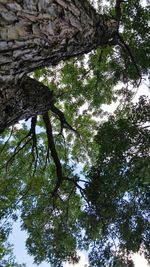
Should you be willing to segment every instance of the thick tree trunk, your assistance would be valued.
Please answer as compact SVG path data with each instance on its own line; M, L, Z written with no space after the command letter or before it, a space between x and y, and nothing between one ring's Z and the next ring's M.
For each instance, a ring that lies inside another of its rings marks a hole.
M42 66L47 66L51 64L56 64L61 60L69 57L88 52L100 45L104 45L108 44L109 40L113 37L117 30L117 23L113 20L111 20L104 16L96 14L95 10L90 6L86 0L35 0L13 1L7 0L5 1L0 1L0 12L1 16L0 23L0 73L3 74L3 77L6 81L6 76L20 74L26 74Z
M89 52L96 47L106 45L113 41L115 45L115 37L118 30L118 23L103 15L96 14L96 12L87 1L75 0L15 0L17 1L7 0L4 1L0 0L0 80L1 84L0 95L1 100L0 105L0 110L6 113L0 118L0 127L3 128L12 124L18 120L23 118L27 118L32 113L37 114L45 112L45 107L39 106L39 98L33 98L33 103L24 102L28 100L25 90L32 91L31 94L35 95L37 91L30 83L30 90L27 89L24 85L27 80L26 75L32 71L40 67L58 63L61 60L67 59L70 57ZM12 103L8 109L8 98ZM42 86L39 86L39 93L42 89ZM24 77L21 84L20 79ZM16 118L13 117L16 111ZM29 105L31 109L29 113ZM33 111L32 106L35 107ZM23 112L24 107L26 111ZM3 121L4 117L6 122Z
M23 119L27 119L33 116L38 115L44 113L48 110L54 105L55 101L55 97L53 96L53 92L52 92L45 86L41 83L29 77L25 76L24 77L16 82L17 83L12 84L12 82L7 83L7 87L4 83L1 85L2 90L4 85L4 90L0 91L0 132L1 132L6 128L16 123L20 120Z

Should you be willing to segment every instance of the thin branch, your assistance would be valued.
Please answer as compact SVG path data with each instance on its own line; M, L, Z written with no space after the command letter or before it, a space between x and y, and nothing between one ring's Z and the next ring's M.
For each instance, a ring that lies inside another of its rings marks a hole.
M78 182L82 182L86 184L89 184L90 182L85 180L79 179Z
M86 202L90 210L91 207L91 204L86 196L86 194L85 189L81 187L78 183L78 181L75 181L77 180L67 178L67 180L74 183L77 189L78 188L79 189L81 196ZM102 215L100 213L100 219L104 228L106 228L106 224Z
M90 207L91 206L87 198L86 199L85 189L81 187L78 183L79 182L74 179L71 179L67 178L67 180L74 183L77 189L78 187L79 190L81 195L88 205Z
M75 189L75 185L73 185L72 189L70 191L67 201L66 213L65 218L66 216L66 225L67 225L69 218L70 202L70 199Z
M7 172L8 164L13 160L11 159L15 159L14 158L22 149L26 147L26 146L32 139L32 137L26 141L23 146L18 149L18 151L16 148L13 154L9 160L7 162L5 166L6 166L6 170ZM27 137L27 136L26 135L26 137ZM18 147L18 146L17 145L17 147Z
M100 71L98 68L96 71L96 79L95 88L96 90L94 91L97 91L99 82L100 80ZM100 67L103 53L103 50L101 50L101 51L98 58L98 67Z
M50 163L49 151L49 147L48 146L47 151L45 162L44 170L45 170L48 162Z
M69 129L74 132L78 135L80 134L67 122L63 112L59 110L56 106L52 105L51 108L50 108L53 113L58 116L59 119L61 124L61 129L60 134L61 134L65 125L69 128L67 129Z
M146 126L142 126L142 129L150 128L150 125L144 125Z
M52 192L52 197L56 195L64 179L63 173L62 170L62 166L59 158L57 152L55 145L54 139L53 137L52 126L49 117L48 112L44 114L43 115L43 119L45 124L47 137L48 142L48 146L50 150L56 169L57 178L57 182Z
M33 140L32 150L32 154L34 154L34 150L36 149L36 155L37 155L34 169L34 173L35 173L37 164L38 153L37 144L35 128L36 127L37 117L33 117L31 120L31 127L28 133L20 140L15 148L12 156L10 157L5 166L6 166L6 171L7 169L9 164L22 149L25 148L28 143L32 140ZM20 146L27 138L27 141L20 147ZM28 137L29 137L31 138L28 139Z
M24 199L25 199L32 187L33 179L34 175L32 175L31 179L29 184L27 184L27 189L24 191L20 192L21 197L16 201L15 206L16 208L17 206L20 202L21 201Z
M116 0L115 11L115 19L119 22L120 22L122 14L121 13L121 3L124 1L120 0Z
M31 121L31 125L30 134L32 137L33 142L32 146L32 150L33 160L35 162L34 167L33 176L35 173L37 168L38 156L37 140L36 134L36 130L37 116L33 117L32 117ZM36 153L36 157L35 155Z
M14 129L13 125L9 136L2 148L0 152L1 153L2 153L9 141L13 133Z
M138 86L140 85L142 78L139 68L137 65L133 55L129 47L125 42L123 38L120 34L118 34L119 40L120 40L119 45L123 48L125 52L127 51L133 64L140 79L139 83L136 85Z

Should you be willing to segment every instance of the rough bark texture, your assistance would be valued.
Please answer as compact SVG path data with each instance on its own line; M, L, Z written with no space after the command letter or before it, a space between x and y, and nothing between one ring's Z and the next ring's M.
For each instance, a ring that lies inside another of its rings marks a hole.
M82 1L78 0L39 0L7 1L0 1L0 12L1 16L0 23L0 51L1 55L0 60L0 71L3 76L21 74L26 74L42 66L47 66L51 64L56 64L61 60L76 55L88 52L100 45L104 45L108 43L117 30L117 22L111 20L104 16L96 14L95 10L90 6L86 0Z
M44 113L51 108L51 106L55 104L55 99L52 92L45 86L41 83L31 78L26 76L25 78L25 76L20 80L18 80L18 82L13 84L12 82L7 83L7 87L4 83L1 87L0 94L0 132L2 132L5 128L10 126L18 122L18 120L25 119ZM5 86L4 89L3 91L3 86Z
M40 67L58 63L60 61L79 54L87 53L98 46L102 46L107 44L114 40L118 29L118 22L103 15L96 14L96 12L87 1L75 0L18 0L14 1L10 0L0 0L0 80L1 84L0 95L0 110L3 114L0 119L0 125L1 129L6 126L10 125L18 119L26 118L32 115L42 113L45 108L38 104L40 97L31 97L31 95L36 95L37 91L41 96L43 92L43 87L39 85L39 89L37 90L37 86L32 86L28 87L28 79L25 76L32 71ZM48 107L51 100L51 96L46 105ZM17 115L14 120L15 112ZM19 82L23 76L22 82ZM28 103L28 96L30 100ZM8 106L8 99L10 103ZM11 113L12 118L9 117ZM25 86L26 81L27 85Z

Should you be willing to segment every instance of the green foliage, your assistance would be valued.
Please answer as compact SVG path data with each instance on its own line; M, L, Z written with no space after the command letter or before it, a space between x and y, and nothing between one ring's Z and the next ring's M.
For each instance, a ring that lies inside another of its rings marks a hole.
M142 7L141 1L131 1L121 3L122 15L120 25L123 38L131 52L135 62L134 63L126 48L121 45L114 47L110 46L99 48L88 55L73 59L54 67L45 68L35 71L34 78L41 81L53 91L56 98L55 106L64 112L66 120L78 133L66 127L62 132L60 120L49 110L49 116L53 132L53 139L62 169L64 179L55 191L59 178L56 173L57 167L50 152L46 130L42 115L38 117L35 129L35 135L30 133L30 120L19 128L7 129L0 137L0 216L1 220L0 231L0 266L19 267L12 256L12 249L5 243L10 233L12 221L17 220L17 213L21 214L21 226L28 234L26 245L29 253L34 256L35 262L39 264L45 260L55 267L61 267L65 261L78 262L77 250L87 250L89 254L89 260L92 267L132 267L133 263L130 257L131 253L143 251L146 258L150 260L149 206L150 200L150 183L149 179L150 169L149 149L150 145L149 123L150 117L149 102L142 97L136 105L131 103L132 96L137 89L135 86L139 78L138 68L141 75L147 75L149 68L149 31L148 27L149 13L148 7ZM109 104L121 98L121 108L117 110L115 114L102 123L106 114L102 108L102 104ZM111 5L103 9L115 17L115 1L107 1ZM75 174L80 172L79 163L83 164L82 174ZM119 84L122 89L115 89Z
M36 180L33 181L32 186L32 195L27 196L23 201L22 206L22 218L23 222L22 227L28 231L29 235L27 242L27 247L30 253L35 256L35 260L38 264L45 259L51 262L52 266L62 266L62 262L68 258L72 256L76 249L76 237L79 231L76 219L77 219L79 214L81 205L79 196L75 193L75 186L69 181L64 183L60 189L59 198L52 197L52 179L55 177L49 177L49 173L53 176L52 169L48 168L45 172L45 176L41 173L42 177L36 174ZM72 179L69 169L66 171L66 175Z
M21 131L16 129L5 146L1 142L1 146L7 163L7 170L2 168L1 179L1 194L9 200L0 203L3 220L7 220L8 216L15 215L15 210L20 209L22 224L22 229L27 230L28 236L26 245L29 253L34 256L36 264L46 260L53 266L61 267L64 261L79 261L75 250L82 249L89 251L89 260L92 266L133 266L129 256L131 252L144 251L146 257L149 259L149 205L150 199L149 166L149 150L150 140L149 127L147 123L149 120L149 103L146 99L142 97L137 105L129 104L122 110L118 110L114 116L110 116L107 122L101 123L93 143L93 148L96 148L96 152L90 155L93 166L87 173L84 181L74 173L74 168L68 166L72 164L67 155L67 162L64 156L63 149L63 144L56 134L56 147L60 152L59 156L62 161L62 166L65 179L60 186L56 195L53 194L57 179L55 168L56 167L50 157L46 165L47 145L47 139L44 131L37 133L37 139L38 157L36 162L36 155L32 150L32 140L13 157L14 153L13 147L16 147L22 135L27 136L28 129L25 127ZM10 226L7 226L4 237L8 235ZM8 187L9 193L3 188ZM24 142L28 140L26 136ZM11 178L13 182L11 185Z
M13 247L11 245L0 238L0 266L3 267L26 267L26 265L24 264L20 264L16 263L15 258L13 255Z
M123 113L119 111L115 116L111 116L108 121L101 125L95 139L99 150L99 154L94 165L88 174L87 178L89 182L85 189L88 200L91 205L86 209L85 216L87 215L86 222L92 217L93 222L95 220L102 232L102 241L106 246L101 252L99 261L104 265L103 258L107 263L113 256L113 252L114 246L118 247L118 251L124 254L132 252L136 252L142 249L145 249L145 256L149 259L149 253L150 249L149 244L149 209L150 183L149 179L150 167L150 158L149 154L150 138L149 128L146 124L150 119L149 101L142 97L137 105L129 105ZM93 261L97 260L97 255L94 247L94 251L91 257L92 266L98 266ZM95 238L95 246L99 252L99 243L96 245L99 234ZM105 254L109 248L109 253L108 260ZM112 243L106 243L106 238ZM91 238L88 233L87 237Z

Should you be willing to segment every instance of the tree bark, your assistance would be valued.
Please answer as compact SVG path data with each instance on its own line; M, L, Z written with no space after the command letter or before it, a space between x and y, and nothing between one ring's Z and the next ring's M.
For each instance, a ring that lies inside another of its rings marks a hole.
M46 112L51 109L51 106L53 106L55 102L55 98L52 91L49 90L48 87L37 81L27 76L24 76L23 78L14 83L10 82L8 82L6 86L3 82L1 85L0 98L0 133L6 128L16 123L20 120L25 119L27 119ZM4 89L3 91L3 87L4 85Z
M37 89L37 82L35 87L31 85L31 80L27 79L26 75L31 72L40 67L52 65L71 57L86 53L99 46L103 46L113 42L113 44L117 44L116 34L118 31L118 22L104 15L97 14L94 8L90 5L88 1L74 0L18 0L14 1L10 0L0 0L0 81L1 85L0 92L0 110L4 113L0 120L0 127L1 129L12 124L18 120L33 115L45 112L45 107L49 107L51 96L44 107L39 103L40 98L31 97L32 93L35 97L37 90L40 95L42 95L43 89L42 85ZM30 89L28 86L28 81L30 81ZM8 98L11 102L8 106ZM15 111L17 115L14 120ZM28 97L25 91L27 89ZM31 99L34 101L31 105ZM47 94L51 94L48 90ZM27 82L26 87L24 82ZM29 92L31 90L31 96ZM29 106L31 109L29 112Z
M110 39L114 36L117 31L118 23L103 15L98 15L86 0L82 1L78 0L33 0L15 1L7 0L5 1L0 1L0 12L1 16L0 25L0 51L1 55L0 60L0 68L1 78L5 79L9 76L26 74L42 66L48 66L51 64L56 64L61 60L67 59L67 58L88 52L100 45L101 46L108 44Z

